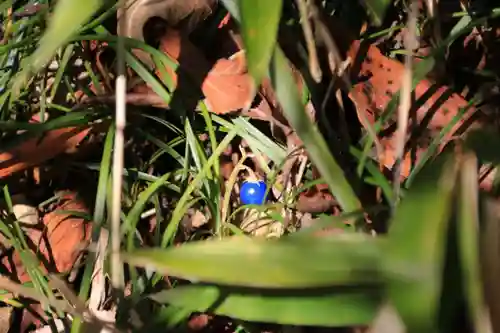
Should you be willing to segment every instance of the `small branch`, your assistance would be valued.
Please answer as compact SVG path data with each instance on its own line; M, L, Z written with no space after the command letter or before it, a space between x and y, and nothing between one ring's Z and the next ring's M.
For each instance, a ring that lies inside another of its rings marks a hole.
M351 83L349 78L346 74L345 67L345 63L342 58L338 48L326 25L320 16L319 11L315 4L311 2L310 5L310 12L311 14L320 37L323 41L328 51L328 55L330 68L334 76L333 80L340 78L345 88L351 93L353 101L357 108L357 102L359 99L356 90L351 89ZM363 126L366 130L368 134L372 139L375 145L379 158L383 153L383 148L372 125L368 120L364 111L358 109L357 113ZM344 114L341 112L341 119L343 123L343 126L341 126L342 134L348 141L349 137L347 130L347 122ZM334 82L331 82L332 87Z
M120 252L121 236L120 227L121 199L123 175L124 143L124 131L126 124L126 84L125 51L125 46L123 36L118 36L117 69L118 76L116 80L116 107L115 118L116 130L113 154L112 187L113 194L112 199L111 224L111 282L115 292L123 288L124 283L123 278L123 268L121 263ZM122 29L125 29L127 11L125 1L122 0L121 9L122 19L118 21Z
M309 17L308 9L305 0L296 0L299 9L301 20L300 20L304 34L309 55L309 67L312 77L318 84L321 80L322 76L322 72L319 64L317 52L312 29Z
M394 205L396 205L399 199L401 176L401 165L404 159L409 114L412 103L412 93L413 57L412 53L418 46L418 41L416 35L417 18L419 10L418 7L418 1L413 0L410 6L410 11L408 15L408 32L405 36L404 42L406 51L405 62L405 68L403 76L403 80L401 89L400 106L398 112L395 154L395 163L393 167L394 173L394 177L393 181L394 187L394 196L395 200Z

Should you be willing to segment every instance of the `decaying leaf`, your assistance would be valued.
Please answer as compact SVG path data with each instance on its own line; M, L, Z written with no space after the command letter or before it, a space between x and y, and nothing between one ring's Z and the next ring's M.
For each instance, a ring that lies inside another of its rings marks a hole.
M364 60L360 65L359 70L356 74L359 78L366 78L354 86L349 96L355 104L360 120L362 117L361 112L373 124L386 108L393 97L401 88L404 65L396 60L385 57L376 46L369 44ZM452 121L452 120L468 103L463 97L453 92L446 86L437 86L429 80L425 79L419 82L414 90L416 100L424 96L425 102L416 110L413 117L419 124L425 122L426 134L434 136ZM390 135L381 139L384 149L384 160L380 162L390 169L395 161L395 137ZM449 133L441 142L441 149L455 136L458 129L464 125L472 116L477 111L471 106ZM402 176L407 177L410 171L412 162L409 152L405 157L402 168ZM360 54L360 41L353 42L348 54L354 59ZM418 158L427 147L421 146L412 154Z
M187 72L194 83L198 83L200 86L207 103L212 111L218 114L222 114L241 109L247 108L253 100L253 83L247 72L245 57L243 51L238 52L228 59L221 58L212 66L200 51L184 36L178 31L171 29L165 35L162 39L160 46L161 50L176 60L180 65L181 71ZM179 85L179 73L173 73L170 71L175 83Z
M69 127L48 131L42 138L34 137L25 141L18 146L8 151L0 152L0 179L11 175L11 174L42 163L69 149L73 148L81 142L86 136L90 130L90 127L85 128Z
M81 200L80 201L74 193L68 193L62 198L63 202L53 211L47 214L43 218L43 225L39 228L28 228L24 231L35 247L33 249L41 259L42 270L52 272L68 272L73 266L78 257L85 248L89 241L92 225L82 217L71 216L68 212L88 213L88 210ZM25 282L29 281L29 277L22 263L19 253L14 252L12 258L6 257L2 258L2 263L11 274L15 274L17 279L21 282Z

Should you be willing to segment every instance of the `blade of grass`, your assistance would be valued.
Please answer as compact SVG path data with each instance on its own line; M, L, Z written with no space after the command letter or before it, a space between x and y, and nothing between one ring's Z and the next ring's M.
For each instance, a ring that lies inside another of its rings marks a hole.
M215 239L199 242L193 242L167 249L140 249L124 254L124 260L134 266L147 267L158 272L193 280L219 284L246 287L269 288L309 288L335 286L379 285L381 281L380 271L381 257L380 247L382 240L359 234L334 239L306 237L283 238L274 240L244 237L228 237L221 240Z
M131 252L134 248L134 239L136 227L142 213L146 205L149 201L152 196L162 187L171 174L167 173L151 184L140 194L133 206L127 215L125 223L123 227L126 232L127 236L127 250Z
M243 41L245 48L248 69L255 82L255 86L259 85L266 74L268 70L269 63L275 48L279 24L283 5L282 0L266 1L268 0L240 0L238 5Z
M460 170L460 186L458 229L458 233L461 267L465 286L469 317L472 321L476 332L481 333L485 333L492 332L491 324L488 317L488 310L486 307L482 287L482 280L480 268L479 233L479 210L477 160L473 153L467 153L463 158Z
M208 285L190 285L163 291L148 297L158 302L170 304L198 312L204 312L209 311L218 315L227 316L247 321L264 322L285 325L327 326L332 327L366 325L372 321L377 311L381 297L380 290L368 289L356 289L349 291L345 291L333 288L298 292L296 291L278 292L274 290L245 290Z
M442 281L445 262L445 250L447 246L447 232L451 215L451 209L458 168L453 155L444 155L428 165L419 176L419 181L408 191L395 211L389 227L389 237L386 250L385 260L388 282L388 294L392 303L395 307L404 322L409 333L416 332L431 332L435 330L441 296Z
M104 144L100 167L99 168L99 176L93 220L94 220L94 224L92 232L92 240L95 244L98 242L104 220L107 200L107 185L109 181L111 168L111 160L115 128L112 124L108 130L108 132ZM92 283L92 274L96 260L96 255L91 252L87 258L80 288L78 296L84 301L87 299ZM80 332L83 323L81 319L75 318L71 329L71 333L76 333Z
M330 189L344 211L348 212L355 211L361 208L361 204L355 193L346 178L343 171L337 163L330 152L326 143L317 128L308 117L300 99L296 85L287 61L282 51L278 48L274 54L273 60L271 66L271 80L277 96L283 108L285 115L302 140L310 158L328 185Z

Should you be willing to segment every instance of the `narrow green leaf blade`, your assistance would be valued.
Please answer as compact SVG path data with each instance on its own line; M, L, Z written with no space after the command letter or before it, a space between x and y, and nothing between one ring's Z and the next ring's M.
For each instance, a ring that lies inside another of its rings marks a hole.
M385 259L388 278L388 289L390 298L406 325L409 333L414 332L431 332L435 331L441 294L447 236L457 172L454 158L450 156L442 156L433 163L429 163L418 176L418 180L414 183L397 209L391 223Z
M334 327L343 326L366 325L372 321L380 304L381 297L380 289L363 289L345 290L336 288L302 291L255 290L249 289L227 288L209 285L192 285L163 291L151 296L153 300L162 303L167 303L195 311L204 312L209 311L218 315L222 315L248 321L266 322L287 325L329 326Z
M492 332L483 294L482 280L480 262L479 233L479 207L478 188L477 157L472 153L468 153L463 158L460 170L460 194L458 226L458 235L460 255L460 265L464 279L463 283L465 288L469 315L475 327L475 332L480 333Z
M273 61L271 65L271 80L277 96L286 117L304 143L306 149L313 163L318 169L342 208L346 212L353 212L361 209L361 203L346 178L343 171L337 163L331 153L324 139L319 131L308 116L300 98L300 95L287 60L283 52L278 48L274 54Z
M273 52L275 48L279 23L281 15L282 5L282 0L275 0L271 1L265 0L239 0L239 8L243 41L245 46L249 72L255 80L255 84L259 85L262 79L268 73L268 66Z
M212 283L250 287L283 288L301 288L340 285L372 285L380 283L379 269L381 254L379 250L381 240L357 234L335 238L321 238L306 237L284 238L276 240L256 239L248 237L229 237L222 240L212 240L189 243L176 248L164 249L138 249L133 252L123 254L124 260L130 264L151 269L170 275L188 279Z
M500 250L499 246L500 232L500 225L499 221L500 211L498 200L492 197L484 196L483 198L481 215L482 219L482 229L480 235L480 263L484 297L488 307L490 320L491 320L492 332L500 332L500 285L498 282L500 279Z

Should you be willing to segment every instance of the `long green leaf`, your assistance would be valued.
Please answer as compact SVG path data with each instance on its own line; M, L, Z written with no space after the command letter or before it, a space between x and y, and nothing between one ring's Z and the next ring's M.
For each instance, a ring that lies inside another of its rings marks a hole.
M109 127L105 141L99 171L99 175L93 219L94 225L92 232L92 241L97 242L99 238L101 229L104 223L106 206L106 187L109 178L112 152L115 132L115 127L113 125ZM90 253L86 260L85 265L82 282L78 295L82 300L86 300L90 291L92 282L92 275L94 268L96 256L95 253ZM74 319L71 331L73 333L80 332L83 322L79 317Z
M432 332L436 326L441 293L448 225L450 218L454 187L456 181L457 169L453 159L449 156L442 157L429 165L422 172L397 209L391 223L385 258L386 268L388 279L388 289L391 300L405 323L409 333L414 332Z
M480 270L479 229L479 213L477 159L472 153L465 155L460 170L461 179L460 186L460 194L458 226L458 235L462 274L463 274L469 315L475 327L475 332L480 333L491 332L490 323L488 319L482 287L482 279Z
M301 288L340 285L372 285L380 283L379 267L381 257L379 239L354 234L349 237L345 235L340 239L299 237L291 239L268 240L245 237L231 237L221 240L213 240L189 243L179 247L167 249L138 249L133 252L123 254L125 261L133 265L144 267L163 273L188 279L220 284L234 285L248 287L291 288Z
M137 200L134 204L127 216L125 223L125 229L128 233L127 249L132 249L134 245L135 230L141 214L152 196L161 188L170 177L170 173L166 173L148 186L145 190L140 193Z
M279 23L281 15L282 5L282 0L275 0L271 1L265 0L239 0L239 10L241 21L241 27L243 40L245 47L249 72L255 80L256 85L259 85L264 76L267 74L269 63L273 52L275 48Z
M300 95L287 60L281 49L277 49L274 55L273 61L271 65L271 80L279 101L288 120L302 140L312 161L317 168L341 206L347 212L352 212L360 209L361 204L346 178L343 171L332 156L324 139L317 128L308 116L304 107L300 99Z
M343 326L366 325L370 323L375 315L381 299L380 294L380 289L360 289L348 290L336 288L302 291L255 290L249 289L227 288L209 285L192 285L163 291L151 296L153 300L162 303L166 303L196 311L202 312L209 311L213 313L243 320L275 323L289 325L331 326Z
M500 279L500 249L499 245L500 233L499 212L500 212L498 200L485 196L482 203L482 229L480 235L480 240L479 244L480 248L480 259L481 272L484 295L488 307L492 328L492 332L500 332L500 285L498 282Z

